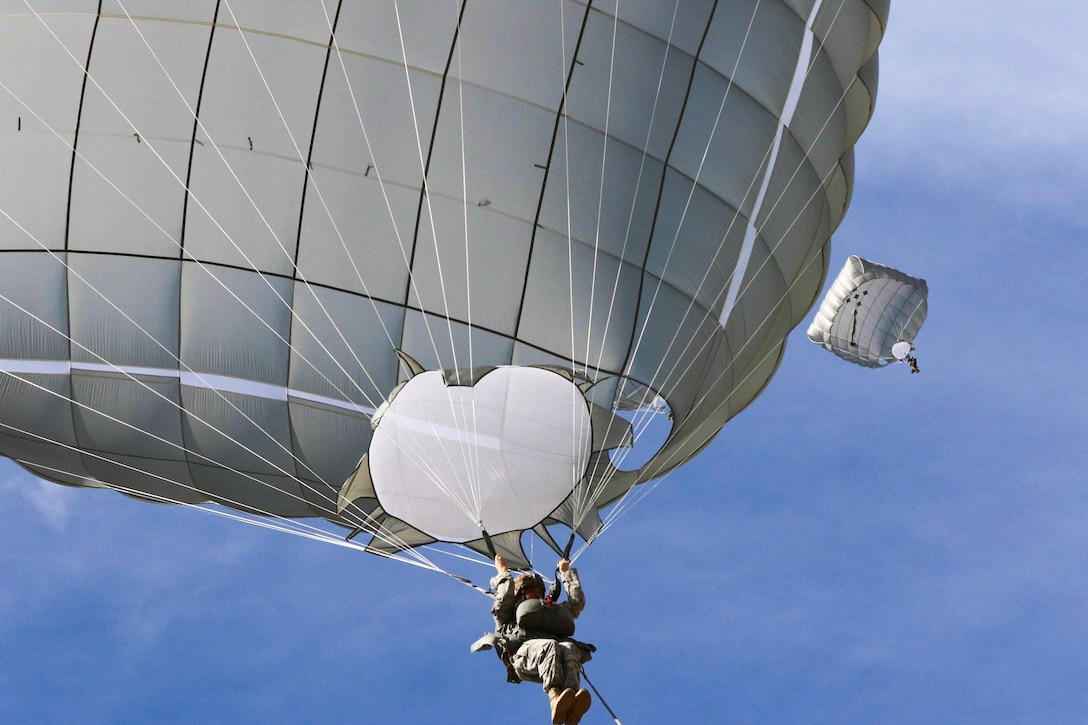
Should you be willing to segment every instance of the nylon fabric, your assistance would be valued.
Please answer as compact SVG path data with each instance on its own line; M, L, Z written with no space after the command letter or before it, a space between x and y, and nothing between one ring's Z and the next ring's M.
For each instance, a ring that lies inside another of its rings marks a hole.
M806 315L826 275L827 246L849 203L854 143L873 111L876 55L888 3L824 0L809 24L810 3L776 0L688 4L467 3L448 7L416 2L143 2L106 4L103 14L59 0L33 0L0 8L0 97L12 111L0 150L0 290L1 452L50 480L194 502L213 501L248 512L292 518L318 516L354 531L365 520L376 553L448 539L482 552L478 529L484 524L520 563L519 531L563 524L589 541L600 532L600 510L692 457L764 389L778 365L788 332ZM505 366L562 368L573 382L608 380L584 395L593 408L548 449L562 460L541 481L500 467L472 469L475 451L441 449L438 461L404 445L404 460L446 487L413 498L448 497L451 467L474 471L456 513L424 514L367 496L343 506L339 492L375 439L370 418L407 375L398 350L429 371ZM634 471L618 471L607 451L630 442L610 414L630 388L667 403L669 434L660 450ZM496 499L478 483L501 479L524 490ZM811 40L809 62L795 62Z

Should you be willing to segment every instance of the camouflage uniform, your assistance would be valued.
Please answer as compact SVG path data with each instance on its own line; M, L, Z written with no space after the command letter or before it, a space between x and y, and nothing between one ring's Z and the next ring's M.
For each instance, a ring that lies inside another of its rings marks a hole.
M580 689L580 665L590 659L590 647L574 640L521 630L514 619L515 607L513 579L510 575L500 575L491 579L491 586L497 595L492 609L498 637L512 644L511 651L503 658L520 680L542 683L544 691L571 689L576 691ZM568 597L554 606L566 608L573 618L577 618L585 607L585 599L576 569L571 568L561 577Z

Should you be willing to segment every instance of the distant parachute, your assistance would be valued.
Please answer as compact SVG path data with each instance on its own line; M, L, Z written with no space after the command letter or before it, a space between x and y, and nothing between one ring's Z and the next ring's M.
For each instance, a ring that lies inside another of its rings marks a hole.
M856 256L851 256L830 288L807 333L810 340L848 361L867 367L881 367L896 361L908 361L914 371L918 371L912 353L914 340L926 318L928 289L925 280L912 277L890 267L874 263Z
M363 536L371 552L412 557L431 542L448 541L488 555L493 545L516 566L528 565L522 534L530 530L556 552L575 533L588 542L601 533L633 486L668 473L697 453L765 388L780 362L787 334L806 316L826 277L829 239L846 212L853 178L853 147L872 114L887 1L813 0L647 3L379 0L347 2L125 1L30 0L0 7L0 452L42 477L65 484L110 488L158 502L217 503L285 527L316 516ZM640 452L647 427L665 430L660 447Z

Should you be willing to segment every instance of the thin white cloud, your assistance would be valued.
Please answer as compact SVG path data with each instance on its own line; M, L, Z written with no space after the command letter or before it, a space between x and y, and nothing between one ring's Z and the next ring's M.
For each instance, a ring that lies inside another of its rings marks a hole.
M58 485L45 482L27 473L12 466L10 474L0 481L0 493L5 496L16 496L24 498L41 516L44 523L57 530L65 529L71 514L71 492Z
M952 4L935 0L912 0L918 7L905 12L893 7L884 43L881 47L881 77L878 113L893 104L904 128L926 121L958 130L964 142L976 141L980 144L1061 146L1085 139L1088 127L1083 121L1088 115L1088 100L1082 92L1088 81L1088 46L1083 41L1083 29L1088 23L1088 5L1068 0L1040 0L1031 3L984 0L968 0Z

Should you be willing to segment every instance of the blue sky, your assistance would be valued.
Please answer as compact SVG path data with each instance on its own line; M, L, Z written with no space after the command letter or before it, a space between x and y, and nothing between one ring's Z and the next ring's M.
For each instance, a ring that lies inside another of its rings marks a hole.
M1088 55L1083 42L1088 6L1066 0L895 1L883 46L877 114L857 149L857 181L851 211L833 241L833 271L854 253L927 278L931 314L917 342L921 373L853 368L807 342L799 326L777 376L763 396L730 424L703 455L663 482L578 560L590 601L578 632L601 648L587 672L624 723L1074 723L1088 713L1088 455L1082 364L1088 355L1082 302L1088 265ZM356 553L113 494L42 484L6 461L0 472L0 721L106 723L404 722L495 723L544 715L545 700L536 685L509 686L494 656L468 654L468 644L490 625L485 598L435 575ZM599 705L583 722L609 722Z

